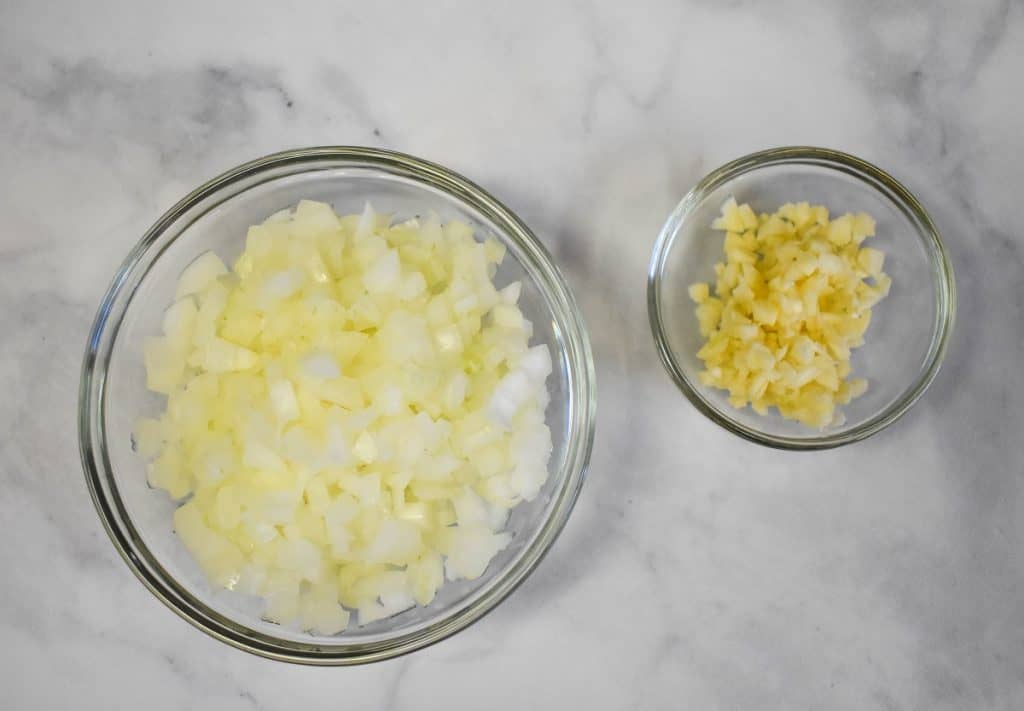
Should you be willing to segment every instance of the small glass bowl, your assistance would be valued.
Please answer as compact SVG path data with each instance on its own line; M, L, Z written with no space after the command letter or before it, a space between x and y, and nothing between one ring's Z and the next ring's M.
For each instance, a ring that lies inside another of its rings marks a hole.
M395 152L355 147L322 147L279 153L242 165L197 188L160 218L128 256L112 282L94 322L84 360L79 403L79 435L83 465L95 506L116 548L139 579L177 614L212 636L247 651L278 660L321 665L355 664L389 658L432 644L468 626L497 605L535 568L566 522L583 482L593 441L595 410L594 367L584 323L567 285L541 243L514 214L474 183L437 165ZM165 493L148 488L144 463L132 450L131 432L138 418L160 414L165 400L146 390L141 346L145 337L159 332L162 312L172 302L177 276L198 254L211 249L231 261L242 251L247 227L302 199L325 200L342 214L362 211L365 200L400 219L434 211L444 220L460 219L474 226L477 234L493 236L507 246L508 253L495 278L497 287L521 279L520 307L535 327L531 343L548 343L555 369L547 381L551 399L547 413L553 444L548 480L538 497L513 509L507 527L514 537L478 580L445 583L431 604L333 636L319 636L262 620L261 601L212 587L172 530L172 514L177 505Z
M781 449L807 450L830 448L862 440L894 422L918 400L938 372L954 322L955 291L952 267L934 224L916 198L890 175L862 159L833 150L810 147L785 147L758 152L730 162L707 175L683 198L663 227L654 248L648 274L648 312L656 346L666 369L684 394L703 414L728 430L751 441ZM727 403L727 392L702 385L696 377L704 366L696 354L703 342L687 287L694 282L714 283L713 265L722 259L723 234L709 227L729 196L759 212L773 212L785 202L806 201L827 206L833 216L864 210L877 220L876 236L865 243L886 253L885 270L892 278L891 293L874 308L864 345L852 354L853 377L867 377L869 391L842 408L846 423L819 431L782 418L773 408L763 417L748 407L738 410Z

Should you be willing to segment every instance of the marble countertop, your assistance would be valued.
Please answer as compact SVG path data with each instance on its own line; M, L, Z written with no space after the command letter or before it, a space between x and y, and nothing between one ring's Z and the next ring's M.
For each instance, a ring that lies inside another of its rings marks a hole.
M2 2L0 9L0 330L6 335L0 354L0 532L0 686L9 709L517 709L1018 709L1024 707L1024 375L1024 234L1014 218L1024 180L1024 5L1018 2L651 2L395 3L169 2ZM353 669L306 668L267 661L230 649L179 620L139 584L112 548L89 501L76 450L76 400L80 361L90 320L117 265L149 223L193 185L247 159L289 147L341 143L390 147L441 162L483 184L519 213L551 248L579 297L593 337L600 391L598 436L588 483L562 537L534 575L490 616L452 639L399 660ZM645 269L655 233L682 193L714 166L752 150L797 142L842 148L883 165L919 194L944 234L957 273L960 317L946 365L924 400L895 426L862 444L817 454L783 454L741 441L704 419L675 391L655 356L645 312Z

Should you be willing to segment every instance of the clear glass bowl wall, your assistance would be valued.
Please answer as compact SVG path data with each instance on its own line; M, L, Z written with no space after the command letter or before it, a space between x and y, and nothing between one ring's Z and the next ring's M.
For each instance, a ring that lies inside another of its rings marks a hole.
M141 580L176 612L209 633L241 648L271 657L309 663L338 664L362 662L392 656L429 644L463 628L492 608L533 569L564 525L583 479L593 438L594 404L593 365L582 320L569 291L541 245L518 219L478 187L442 168L404 155L370 149L328 148L277 154L241 167L205 185L177 205L153 227L122 267L97 317L84 366L80 418L83 460L96 505L115 544ZM460 219L504 243L509 251L494 280L499 287L516 280L524 282L520 306L535 327L531 343L548 343L555 367L547 382L552 399L547 414L554 447L546 485L536 500L515 507L507 527L515 534L511 544L494 559L481 579L445 584L432 604L331 637L319 637L260 619L261 601L211 587L172 530L171 515L177 504L147 486L144 464L132 449L130 433L139 417L160 414L166 399L146 390L142 353L143 339L158 333L164 309L172 302L177 276L196 256L211 248L229 263L241 252L247 227L305 198L331 203L339 214L360 213L365 202L400 219L435 211L444 221Z
M848 444L874 434L898 419L922 395L941 365L955 316L955 293L952 268L935 227L922 206L906 188L884 171L854 156L827 149L808 147L790 147L763 151L733 161L710 173L685 196L663 227L653 252L648 279L648 307L655 344L667 370L685 396L714 422L743 437L768 446L791 449L818 449ZM867 212L877 220L876 236L864 243L886 253L885 270L894 280L890 294L874 308L864 346L852 352L853 377L866 377L870 384L867 393L841 409L847 422L820 432L783 418L772 409L766 417L728 405L728 392L702 385L697 376L704 366L696 354L703 344L693 304L686 290L695 282L709 282L714 289L714 264L723 260L723 234L709 227L729 197L751 205L756 212L773 212L784 203L803 201L828 206L833 217L849 212Z

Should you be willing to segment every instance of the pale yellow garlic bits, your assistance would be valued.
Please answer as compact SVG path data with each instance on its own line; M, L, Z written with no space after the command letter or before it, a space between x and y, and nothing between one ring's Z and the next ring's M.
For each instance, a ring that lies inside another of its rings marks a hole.
M828 209L805 202L784 204L773 214L757 214L748 206L729 198L712 227L725 233L724 245L725 261L715 265L714 297L708 283L691 284L688 295L696 302L700 333L707 340L697 354L706 367L698 376L703 385L729 390L729 403L738 409L749 405L762 416L773 406L784 417L818 429L843 423L843 416L836 409L867 391L867 381L851 378L850 350L863 345L873 306L888 294L892 281L883 271L884 253L860 244L875 233L875 222L867 213L847 214L830 221Z

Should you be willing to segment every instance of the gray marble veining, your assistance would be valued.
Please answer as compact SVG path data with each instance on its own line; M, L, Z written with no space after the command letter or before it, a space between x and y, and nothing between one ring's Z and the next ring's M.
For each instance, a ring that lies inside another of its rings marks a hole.
M473 3L225 2L2 2L0 6L0 330L1 485L0 681L11 709L521 708L860 709L1018 709L1024 706L1024 375L1024 238L1018 224L1024 153L1024 4L1010 0L923 2L565 2ZM118 262L160 212L197 183L242 161L287 147L332 143L383 145L442 162L482 183L517 211L549 245L578 295L591 329L600 385L599 434L589 481L563 537L529 581L489 617L448 641L403 659L357 669L311 669L272 663L227 648L181 622L135 581L102 532L80 475L75 429L78 366L92 314ZM921 403L893 428L860 445L808 456L766 451L720 431L691 408L662 373L647 330L644 272L655 233L677 200L699 177L723 161L762 147L795 143L827 145L853 152L888 168L918 193L941 228L958 274L959 322L944 371Z

